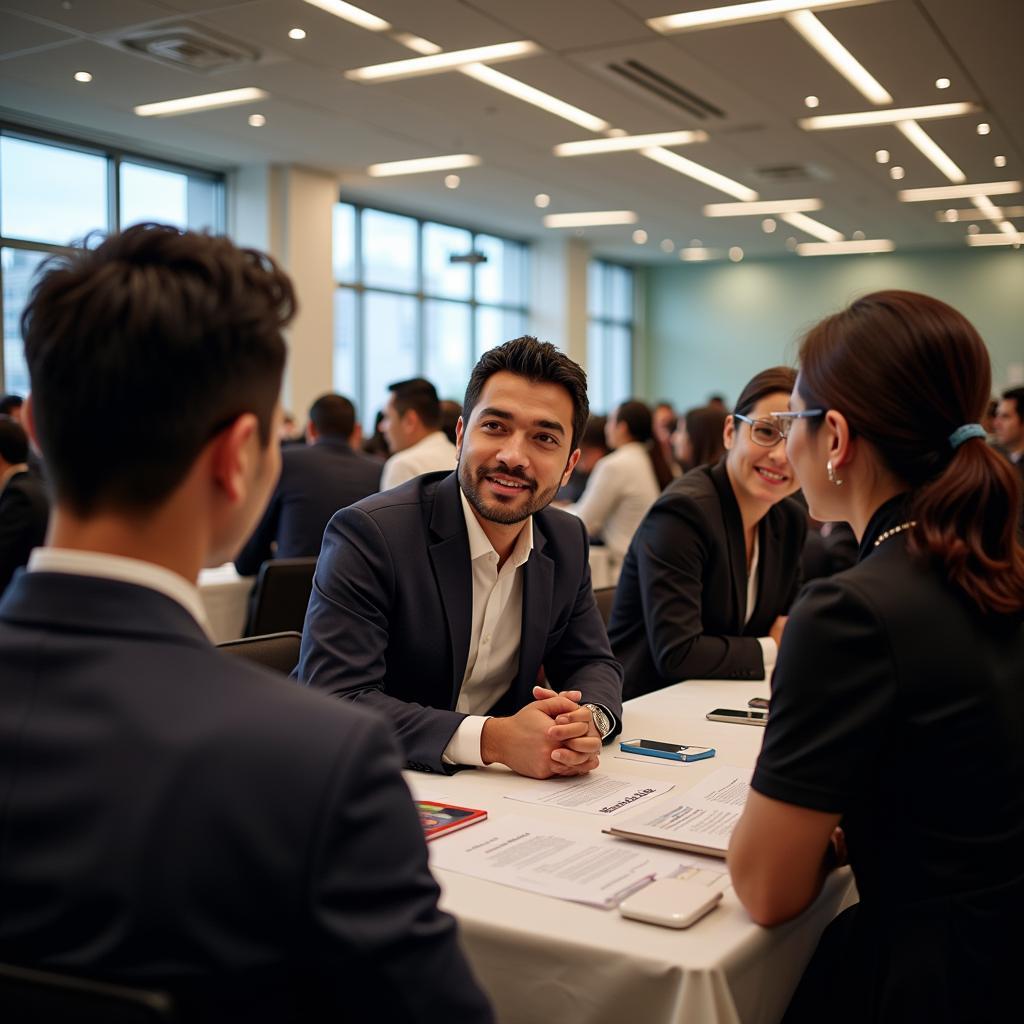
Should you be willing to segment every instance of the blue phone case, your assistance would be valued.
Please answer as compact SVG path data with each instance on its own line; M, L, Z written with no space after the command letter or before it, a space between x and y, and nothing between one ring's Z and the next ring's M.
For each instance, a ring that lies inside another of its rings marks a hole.
M709 758L715 756L716 752L715 748L709 748L692 755L688 755L684 752L675 752L663 751L622 742L619 749L626 752L684 762L691 762Z

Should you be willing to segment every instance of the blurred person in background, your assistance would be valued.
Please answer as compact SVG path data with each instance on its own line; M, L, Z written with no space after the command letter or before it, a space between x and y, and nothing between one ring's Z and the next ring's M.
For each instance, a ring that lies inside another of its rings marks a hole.
M381 430L387 439L391 455L385 464L381 482L381 490L388 490L424 473L454 469L456 461L456 448L441 429L441 407L434 385L424 378L414 378L389 385L390 394L381 423Z
M671 403L664 399L655 405L652 411L653 431L654 437L662 451L662 456L666 464L671 470L673 477L681 475L681 470L675 457L672 441L672 436L677 426L677 415Z
M26 565L32 549L44 544L49 514L49 500L43 483L36 474L31 472L28 465L29 447L28 436L19 422L7 415L0 415L0 595L4 591L17 569Z
M440 401L441 423L441 430L452 444L456 444L457 432L457 424L462 411L461 403L449 399Z
M579 442L580 457L568 482L559 490L555 504L558 508L578 500L582 494L597 462L610 452L605 434L607 416L591 415Z
M672 439L675 458L685 473L701 465L713 465L725 454L724 433L727 413L718 407L709 405L692 409L679 418Z
M383 462L387 460L391 453L387 440L381 428L385 415L384 410L379 410L375 416L373 432L370 437L363 441L362 446L363 452Z

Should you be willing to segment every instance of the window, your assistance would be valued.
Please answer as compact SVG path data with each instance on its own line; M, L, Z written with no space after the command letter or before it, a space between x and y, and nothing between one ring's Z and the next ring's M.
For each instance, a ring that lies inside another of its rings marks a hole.
M0 370L0 391L27 394L29 383L20 336L20 318L39 267L47 255L64 251L90 234L149 220L185 228L223 230L224 186L222 176L188 168L178 167L67 141L48 138L0 127L0 278L4 330Z
M597 260L590 263L588 270L588 337L587 341L588 387L591 407L595 412L608 413L632 394L632 367L634 324L634 273L628 268Z
M334 356L334 388L354 399L367 429L371 428L377 411L386 403L389 383L422 375L434 382L440 396L461 402L472 366L484 351L525 332L528 318L526 298L526 246L518 242L446 224L339 202L333 216L333 261L336 284Z

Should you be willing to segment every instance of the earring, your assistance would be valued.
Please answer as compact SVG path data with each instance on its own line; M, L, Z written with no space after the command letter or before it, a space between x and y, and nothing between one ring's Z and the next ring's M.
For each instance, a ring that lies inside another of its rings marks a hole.
M843 484L843 480L837 476L831 460L829 460L826 465L826 471L829 482L838 487Z

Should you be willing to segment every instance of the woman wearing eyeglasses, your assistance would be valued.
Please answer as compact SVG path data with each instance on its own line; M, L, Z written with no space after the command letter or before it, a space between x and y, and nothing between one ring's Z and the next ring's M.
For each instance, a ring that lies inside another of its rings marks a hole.
M861 900L827 929L787 1015L787 1021L871 1022L876 1021L981 1022L1019 1019L1020 930L1024 916L1024 551L1013 535L1020 488L1012 467L987 445L980 419L990 395L990 362L983 341L963 315L936 299L894 290L868 295L811 330L802 344L800 377L792 398L787 451L815 519L849 521L861 545L857 566L807 587L792 612L774 678L771 713L746 808L732 837L729 864L736 893L758 923L773 925L795 916L813 901L845 841Z
M779 366L759 373L747 384L724 428L726 457L715 465L698 467L670 485L648 512L632 541L623 564L608 630L614 653L625 669L624 697L634 697L689 678L762 679L771 671L788 610L798 590L800 557L806 533L806 513L794 502L784 500L798 488L786 456L782 432L770 414L787 409L795 378L794 370Z

